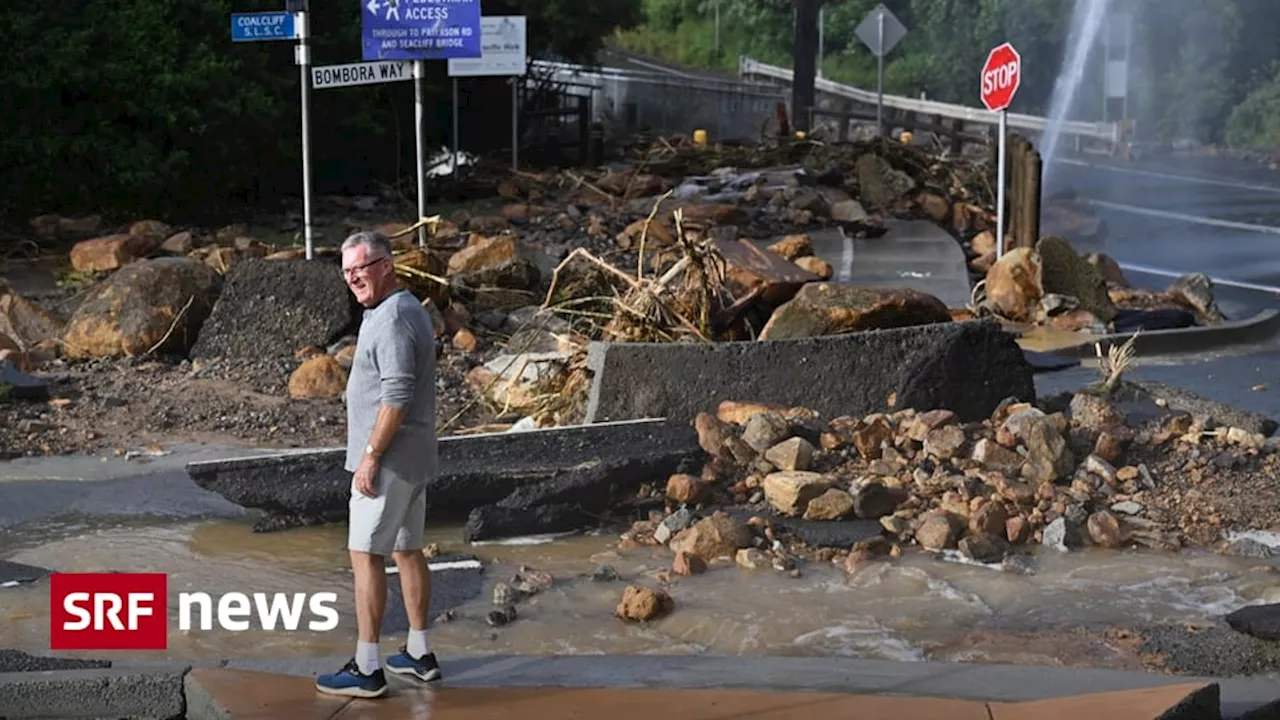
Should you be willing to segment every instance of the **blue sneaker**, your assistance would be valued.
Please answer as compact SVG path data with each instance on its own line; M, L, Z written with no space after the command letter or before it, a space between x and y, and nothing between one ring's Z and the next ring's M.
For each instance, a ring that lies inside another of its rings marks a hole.
M406 647L402 646L399 653L388 657L386 661L386 670L399 675L409 675L428 682L441 679L442 675L434 653L429 653L416 659L409 654Z
M365 675L360 672L356 660L352 659L338 673L319 675L316 680L316 687L318 691L329 694L361 698L375 698L383 695L388 691L384 671L380 668L369 675Z

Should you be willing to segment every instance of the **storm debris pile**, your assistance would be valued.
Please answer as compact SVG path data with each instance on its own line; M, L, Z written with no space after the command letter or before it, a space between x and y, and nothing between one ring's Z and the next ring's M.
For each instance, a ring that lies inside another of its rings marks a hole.
M810 410L728 401L694 420L701 445L711 458L699 475L677 474L649 492L666 498L667 510L635 523L624 537L623 546L666 545L675 555L674 574L695 574L723 559L748 569L769 568L795 573L802 558L833 562L853 573L871 558L899 556L906 546L1019 572L1034 572L1026 550L1032 543L1064 552L1078 547L1176 549L1195 546L1255 555L1257 543L1227 540L1230 533L1273 527L1280 519L1280 495L1265 486L1280 468L1277 442L1261 433L1215 423L1212 416L1170 411L1131 421L1124 408L1139 402L1160 406L1139 388L1122 382L1113 394L1094 390L1039 403L1006 402L987 419L962 424L950 410L914 411L825 419ZM843 538L825 546L820 537Z

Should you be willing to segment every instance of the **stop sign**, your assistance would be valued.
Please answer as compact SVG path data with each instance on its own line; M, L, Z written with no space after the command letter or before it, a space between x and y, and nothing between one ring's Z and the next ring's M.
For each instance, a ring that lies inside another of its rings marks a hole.
M1006 42L991 50L982 69L981 78L981 99L986 108L994 112L1006 109L1010 104L1020 85L1021 57L1011 44Z

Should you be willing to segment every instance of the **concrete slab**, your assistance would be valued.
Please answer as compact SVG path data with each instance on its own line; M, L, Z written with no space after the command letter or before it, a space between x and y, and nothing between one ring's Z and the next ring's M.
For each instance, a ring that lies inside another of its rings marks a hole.
M930 221L885 219L887 232L878 238L850 238L837 227L809 233L816 254L831 264L834 271L832 281L859 286L881 288L906 288L933 295L952 308L965 308L970 300L971 288L964 252L958 242L942 228Z
M808 407L830 418L845 415L858 416L901 408L950 409L967 421L986 417L1008 396L1030 399L1032 369L1012 337L991 320L959 323L946 323L792 340L726 342L710 344L676 343L591 343L587 364L594 374L586 417L588 423L655 417L687 422L699 412L714 411L721 401L734 400Z
M687 424L658 420L447 437L439 439L441 474L428 480L428 513L436 521L466 517L473 509L498 502L520 489L548 485L570 468L596 467L601 476L624 481L623 475L667 476L685 460L702 456L694 430ZM190 463L186 471L197 485L242 506L273 512L345 519L350 495L350 474L344 470L345 448L324 448L308 451Z
M169 720L183 717L185 702L183 679L189 668L185 665L14 673L0 673L0 717L14 720L21 718L133 718L137 720Z
M1211 720L1218 717L1218 686L1198 683L1019 703L997 703L926 697L911 697L825 692L788 692L755 690L492 688L408 685L397 681L387 696L376 700L342 700L318 693L311 678L237 670L197 668L188 675L188 720L229 720L235 718L386 718L429 717L451 720L498 720L502 718L588 718L645 719L661 715L668 720L723 720L746 717L774 720L807 720L812 717L856 717L862 720L1015 720L1065 720L1091 716L1117 720Z

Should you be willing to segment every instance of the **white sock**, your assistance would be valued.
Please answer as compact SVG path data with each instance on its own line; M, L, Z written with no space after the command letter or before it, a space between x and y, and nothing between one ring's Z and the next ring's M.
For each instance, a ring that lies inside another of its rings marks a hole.
M427 635L427 630L414 630L410 629L408 635L407 648L407 652L413 659L419 659L429 653Z
M360 672L365 675L370 675L380 667L379 651L379 647L377 643L358 641L356 653L356 661Z

